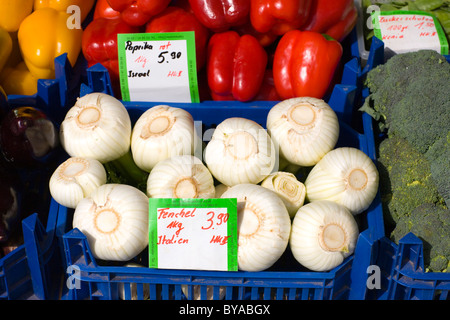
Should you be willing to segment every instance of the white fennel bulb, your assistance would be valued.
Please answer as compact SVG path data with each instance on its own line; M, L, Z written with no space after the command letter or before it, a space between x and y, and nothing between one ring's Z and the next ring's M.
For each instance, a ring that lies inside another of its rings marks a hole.
M136 165L143 170L149 172L159 162L176 155L191 155L194 151L195 136L194 121L191 114L186 110L166 105L159 105L150 108L143 113L136 122L132 130L131 143L131 151Z
M244 183L258 183L271 173L275 166L277 157L274 145L266 130L259 124L251 120L238 117L226 119L218 125L213 134L211 139L206 146L204 153L204 159L208 168L216 179L227 186L232 186Z
M294 257L303 266L313 271L328 271L340 265L346 257L350 256L354 251L359 233L357 224L354 217L347 208L332 201L323 200L309 203L301 207L296 214L292 223L291 235L289 244Z
M75 105L70 108L60 126L60 138L62 146L69 155L75 157L82 157L95 159L103 163L118 159L129 151L130 147L131 129L131 121L128 112L122 103L114 97L103 93L91 93L77 99Z
M369 207L376 195L378 189L379 179L378 170L372 160L362 151L358 149L350 147L343 147L334 149L325 155L312 169L305 180L305 184L307 191L306 197L311 202L319 200L329 200L334 201L346 207L354 214L358 214L365 210Z
M143 192L136 188L128 185L120 184L104 184L96 189L90 196L83 199L79 202L75 209L73 219L73 228L78 228L86 236L92 252L95 257L102 260L119 261L127 261L138 255L148 244L148 198Z
M215 198L220 198L224 192L230 188L230 187L227 186L223 184L217 184L219 185L215 186Z
M106 171L102 164L97 160L93 159L77 157L70 157L58 166L50 178L49 183L49 188L51 196L60 204L69 208L75 208L79 201L85 197L90 195L95 189L107 182L107 176Z
M297 211L304 203L306 193L306 189L303 183L298 180L295 175L289 172L284 172L280 171L280 172L273 173L267 177L262 181L261 186L269 189L273 191L281 198L285 205L292 219Z
M284 252L288 244L291 225L291 221L287 210L282 201L274 192L259 185L251 184L240 184L232 187L222 194L221 198L237 198L238 230L238 269L246 271L259 271L264 270L272 266L281 256Z
M148 176L147 185L147 195L152 198L214 198L215 194L214 181L212 175L199 158L189 155L180 155L166 159L157 163Z
M339 134L339 123L335 112L326 102L320 99L309 97L297 97L281 101L270 109L267 119L267 128L270 135L274 142L278 145L281 156L291 163L302 166L311 166L315 164L328 152L334 148L337 142Z

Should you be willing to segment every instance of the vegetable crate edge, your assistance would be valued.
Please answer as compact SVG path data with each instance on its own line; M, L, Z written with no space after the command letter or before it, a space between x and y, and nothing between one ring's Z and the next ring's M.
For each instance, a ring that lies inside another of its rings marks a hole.
M293 262L288 250L273 267L265 271L253 272L238 271L234 272L138 268L110 265L106 266L97 262L91 251L86 237L77 228L70 230L62 236L68 273L62 299L151 299L251 299L296 299L315 300L366 299L367 267L373 263L374 256L374 247L378 239L384 235L381 209L378 196L366 212L361 214L361 231L354 254L346 259L341 265L328 272L312 272L295 263L293 268L288 264ZM353 60L346 65L342 84L336 85L329 99L329 104L337 112L341 130L337 146L353 146L363 151L374 159L374 147L372 125L369 117L363 116L364 133L359 133L348 124L352 116L357 95L359 71L357 61ZM200 121L208 127L216 125L226 118L238 116L253 120L265 127L268 111L277 102L259 101L250 103L206 101L198 104L171 103L171 106L180 107L190 112L195 120ZM80 96L93 92L111 93L108 73L100 64L88 69L89 86L82 85ZM123 102L129 112L132 122L149 107L159 104L152 102ZM60 206L58 210L58 225L68 225L73 210Z
M386 236L381 237L377 242L377 250L374 264L378 266L382 273L382 282L381 286L383 289L377 299L384 300L450 300L450 273L442 272L427 272L424 267L423 244L422 240L412 233L408 233L396 244ZM373 36L371 47L367 57L368 62L362 73L362 78L368 71L385 62L384 47L384 42ZM362 99L368 95L368 88L362 87ZM352 51L358 57L358 50L353 47ZM450 56L444 56L449 64L450 62Z
M22 225L24 240L23 244L5 256L0 261L0 300L32 300L57 299L59 294L61 278L62 257L58 248L58 244L55 240L58 232L58 228L56 223L58 215L57 203L52 201L50 207L50 212L45 229L36 213L29 216L22 221Z
M57 299L59 294L59 288L62 277L61 272L62 258L58 248L57 238L58 228L56 224L57 214L56 202L52 200L49 205L50 211L46 222L41 220L38 214L34 213L22 220L22 230L24 243L11 252L0 259L0 300L47 299ZM39 79L36 94L30 96L24 95L8 95L8 101L10 108L25 106L32 106L42 109L56 121L66 114L65 108L73 103L79 91L80 85L80 75L70 64L67 58L67 54L63 54L54 59L55 69L55 79ZM23 170L19 172L20 178L27 182L34 180L39 176L33 186L41 189L47 182L44 175L40 172ZM81 61L75 68L81 67Z

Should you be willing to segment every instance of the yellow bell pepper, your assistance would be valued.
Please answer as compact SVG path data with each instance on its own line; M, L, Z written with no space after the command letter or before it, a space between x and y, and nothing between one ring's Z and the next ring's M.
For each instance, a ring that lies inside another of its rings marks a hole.
M0 73L4 67L10 56L12 51L13 43L12 39L8 31L7 32L4 28L0 27Z
M37 86L38 78L34 77L27 68L26 64L24 62L20 62L16 67L10 66L5 67L0 76L0 86L3 88L7 95L34 95L37 91Z
M48 7L36 10L21 23L18 33L18 39L23 58L30 72L38 79L50 79L54 78L54 59L64 53L67 53L67 57L73 68L81 50L82 29L74 28L68 28L67 25L70 14Z
M81 15L81 22L83 22L87 15L88 15L94 4L95 0L34 0L34 10L42 8L49 7L53 8L59 11L67 12L67 8L72 5L77 5L80 9Z
M18 41L17 31L15 32L10 32L9 34L12 40L12 49L8 59L4 67L5 68L9 66L10 67L15 67L19 62L23 61Z
M6 0L0 1L0 26L9 32L13 32L18 30L21 23L28 15L30 15L33 9L33 4L34 0Z

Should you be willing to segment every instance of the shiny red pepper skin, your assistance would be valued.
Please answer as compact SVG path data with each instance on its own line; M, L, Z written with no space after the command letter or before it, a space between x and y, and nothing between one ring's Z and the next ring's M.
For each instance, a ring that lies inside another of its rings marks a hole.
M108 71L112 82L117 86L119 82L118 51L117 42L117 34L122 33L138 33L140 28L131 26L124 22L120 17L112 18L104 18L100 17L89 23L83 33L82 40L82 52L88 64L88 68L100 62Z
M295 29L299 29L307 20L309 17L312 0L251 0L250 20L255 30L261 33L265 33L270 32L277 35L282 35L288 31Z
M283 35L278 44L275 52L273 64L273 74L275 86L281 98L285 99L302 96L306 96L318 98L323 98L332 80L335 71L342 56L343 50L341 44L337 41L333 39L328 39L323 35L317 32L307 31L292 30Z
M93 19L96 19L101 17L108 18L114 18L120 16L120 12L116 11L112 9L108 2L108 0L97 0L95 7Z
M227 31L220 33L215 33L211 38L208 45L207 68L207 79L213 100L227 100L250 101L258 94L263 81L268 59L267 54L256 38L249 35L240 36L236 31Z
M250 0L189 0L191 8L199 21L208 28L215 32L222 32L227 30L234 26L239 26L244 24L249 20L250 4Z
M306 24L302 28L302 30L309 31L314 31L327 34L336 40L341 41L349 34L356 24L357 18L357 11L353 0L316 0L313 4L310 18Z
M170 6L163 11L163 12L152 18L146 25L145 32L149 33L158 32L173 32L194 31L195 33L196 56L197 64L197 71L204 67L206 60L206 54L207 42L210 35L210 31L198 21L194 14L180 7Z
M273 79L273 71L270 69L266 69L264 77L263 82L258 93L253 100L258 101L277 101L281 100L281 99L275 87Z
M160 13L170 4L171 0L107 0L112 9L120 12L123 20L127 23L132 26L142 26L148 22L150 18Z
M241 26L233 27L232 30L236 31L241 35L248 34L254 36L260 43L263 47L265 47L269 46L275 42L278 38L279 36L271 32L261 33L255 30L252 24L251 24L249 20L247 23Z

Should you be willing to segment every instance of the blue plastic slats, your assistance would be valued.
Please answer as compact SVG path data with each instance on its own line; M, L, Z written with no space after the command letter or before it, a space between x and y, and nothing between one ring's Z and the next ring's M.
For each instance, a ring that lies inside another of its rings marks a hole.
M76 75L68 59L66 53L65 53L54 59L55 69L55 79L39 79L37 83L37 93L31 96L19 95L8 95L8 101L12 108L13 107L28 105L29 106L34 106L43 110L53 119L57 121L60 121L75 100L78 94L80 85L80 77Z
M438 272L427 272L424 270L423 247L423 242L412 233L409 233L399 241L398 246L386 239L383 240L386 256L381 261L386 268L390 268L391 272L388 276L389 282L386 298L396 300L446 300L450 299L449 293L450 289L450 273Z
M60 256L54 254L56 250L56 244L53 240L54 231L54 222L56 221L58 204L52 201L50 213L53 213L48 218L46 230L43 226L36 213L25 218L22 222L22 227L24 240L24 244L20 246L12 252L0 260L0 299L5 300L46 299L56 299L58 294L61 273L58 269L62 267Z
M305 299L309 300L336 299L344 299L348 298L349 273L352 263L351 257L335 270L327 273L313 272L211 272L176 270L165 270L141 268L99 266L84 257L82 253L89 257L89 246L84 235L75 228L63 236L67 255L75 257L67 261L75 260L80 272L74 275L79 288L73 287L64 298L71 299L117 299L119 295L118 291L120 282L125 284L125 298L131 297L132 290L137 289L137 299L147 297L143 290L148 285L149 299L185 299L194 298L198 294L203 299L211 298L207 288L212 286L213 298L217 299L225 295L223 299ZM182 292L181 285L187 285L186 293ZM199 293L193 295L197 288ZM340 288L336 288L338 283Z
M106 68L102 64L98 63L88 69L87 71L88 87L92 89L92 91L97 92L102 92L113 96L114 94L109 74Z
M11 252L0 260L0 300L21 300L29 298L32 294L33 289L24 245L17 247L13 252Z

